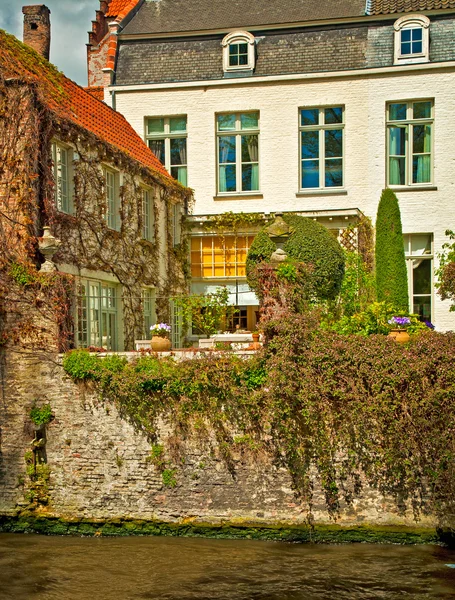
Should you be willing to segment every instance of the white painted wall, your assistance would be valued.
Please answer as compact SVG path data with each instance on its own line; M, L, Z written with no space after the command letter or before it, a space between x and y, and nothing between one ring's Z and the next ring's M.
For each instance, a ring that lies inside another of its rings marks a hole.
M432 71L418 70L405 72L391 69L389 73L368 74L364 72L347 77L328 77L314 79L214 85L122 91L122 87L116 88L116 108L125 115L140 136L144 136L146 116L186 114L188 118L188 185L195 190L195 214L215 214L230 211L256 212L358 208L374 220L380 195L386 181L386 103L391 101L433 98L435 107L434 183L438 190L415 190L397 193L401 209L404 233L434 233L435 253L439 252L445 240L444 231L455 226L455 97L453 90L455 69L452 64ZM320 195L312 193L298 197L299 159L298 111L301 106L345 105L345 194ZM216 199L216 159L215 113L258 110L260 115L260 199L241 195L231 198ZM434 296L434 319L439 329L455 329L455 313L449 313L449 304Z

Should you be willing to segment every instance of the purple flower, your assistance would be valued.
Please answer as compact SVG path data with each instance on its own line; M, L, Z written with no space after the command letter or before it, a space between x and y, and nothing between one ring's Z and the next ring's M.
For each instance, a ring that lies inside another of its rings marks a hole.
M411 321L409 317L400 317L395 316L388 320L388 323L393 326L399 325L397 326L401 327L405 327L411 323Z
M435 326L430 322L432 321L426 320L424 322L426 326L432 330L436 329L435 328Z

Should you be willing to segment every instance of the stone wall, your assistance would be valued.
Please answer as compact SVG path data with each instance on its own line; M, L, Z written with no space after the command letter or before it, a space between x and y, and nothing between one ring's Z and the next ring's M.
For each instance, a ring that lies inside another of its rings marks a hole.
M36 516L60 519L59 524L96 522L98 528L103 523L127 523L134 528L138 522L149 522L181 527L234 527L247 533L251 528L308 530L308 506L295 495L287 470L272 464L268 456L234 455L233 468L228 468L207 439L198 439L196 429L185 439L170 436L170 428L163 422L157 432L158 441L174 452L165 456L174 470L172 485L167 485L161 473L149 459L151 447L149 440L120 415L114 405L103 403L94 391L71 382L64 374L58 359L29 354L3 356L1 366L2 398L0 404L0 528L22 513L27 515L28 523ZM394 500L382 497L373 489L365 487L359 498L350 506L344 506L336 523L328 513L316 479L312 516L316 527L339 527L345 531L373 531L377 527L390 532L415 535L416 529L432 537L437 521L431 516L423 516L417 524L410 510L403 505L397 506ZM30 504L25 498L29 484L25 469L24 454L28 451L35 432L28 413L35 402L51 405L55 419L47 426L47 442L45 450L50 471L50 504L30 512Z

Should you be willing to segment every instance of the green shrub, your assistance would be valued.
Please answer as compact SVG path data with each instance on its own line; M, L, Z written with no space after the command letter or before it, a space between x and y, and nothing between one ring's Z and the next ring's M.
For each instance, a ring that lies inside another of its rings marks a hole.
M322 225L310 219L290 214L284 214L283 219L294 230L284 245L284 249L290 259L313 266L311 277L314 281L314 289L317 300L334 299L340 290L343 278L345 263L343 251L335 237ZM269 261L276 248L265 229L257 234L249 250L247 258L247 271L248 283L254 290L257 286L257 281L254 275L255 268L261 263ZM295 275L291 266L281 266L281 276L290 280Z
M376 223L376 243L375 250L376 272L376 288L377 298L379 302L385 301L391 304L397 310L407 311L409 307L408 286L400 210L397 198L393 191L386 188L382 193L378 208Z
M53 415L52 410L50 404L46 404L40 408L34 405L30 412L30 418L35 425L38 426L42 425L47 424L53 419Z
M95 354L90 353L88 350L83 349L71 351L65 355L62 364L65 372L77 381L92 380L99 381L101 374L101 359Z
M439 267L436 273L438 280L437 286L439 294L442 300L450 300L451 302L450 311L455 311L455 232L448 229L445 233L449 238L450 242L444 243L442 247L443 251L438 255L439 261Z

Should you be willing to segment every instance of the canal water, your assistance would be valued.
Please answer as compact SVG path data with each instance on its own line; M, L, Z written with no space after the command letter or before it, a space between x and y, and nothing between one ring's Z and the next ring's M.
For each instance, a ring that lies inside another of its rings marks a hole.
M348 545L303 545L266 542L194 539L184 538L82 538L0 534L0 600L252 600L336 600L455 599L455 567L455 552L436 546L397 546L360 544Z

